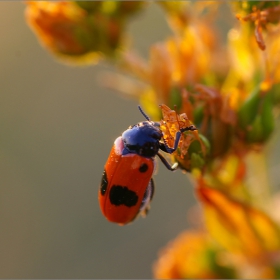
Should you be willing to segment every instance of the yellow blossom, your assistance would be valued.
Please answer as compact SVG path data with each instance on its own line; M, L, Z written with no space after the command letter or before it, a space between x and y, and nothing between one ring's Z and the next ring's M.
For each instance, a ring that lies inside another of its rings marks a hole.
M53 52L61 57L68 58L78 56L83 61L95 61L99 58L99 54L91 52L91 46L85 41L83 41L90 32L85 20L86 13L73 2L63 1L52 2L48 1L27 1L26 17L30 26L39 37L43 45Z
M207 227L212 236L222 245L227 249L232 252L243 256L256 264L270 262L269 255L280 250L280 240L279 229L275 222L273 222L269 216L254 207L232 198L226 193L210 187L209 188L201 178L198 183L197 193L205 211L205 216Z
M180 234L175 240L171 242L160 252L158 261L154 265L154 277L160 279L208 279L231 278L235 275L234 269L228 267L224 259L224 263L221 258L222 254L208 235L201 231L187 231Z
M123 42L123 29L127 18L142 8L144 3L140 1L114 2L115 1L98 1L94 2L82 1L27 1L26 15L27 21L42 43L46 48L59 57L69 62L85 64L90 63L96 63L102 57L115 58L117 52Z

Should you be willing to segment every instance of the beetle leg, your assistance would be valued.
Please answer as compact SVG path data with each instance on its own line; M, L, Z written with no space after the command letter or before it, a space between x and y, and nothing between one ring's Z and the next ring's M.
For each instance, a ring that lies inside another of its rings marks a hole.
M163 155L158 152L157 154L160 159L167 169L171 171L175 171L177 169L178 163L175 163L175 164L171 166L168 162L164 157Z
M182 133L186 131L193 131L198 129L193 125L190 126L185 128L180 129L180 131L177 131L175 138L174 147L172 148L168 146L165 140L165 139L162 140L165 142L160 144L160 148L161 150L170 154L171 154L177 149L180 139Z
M182 133L186 131L194 131L198 129L193 125L190 126L185 128L180 129L181 134Z
M172 154L177 148L180 140L181 134L181 132L179 131L177 131L175 139L174 146L173 148L168 146L165 140L164 141L163 139L164 143L162 147L159 147L164 151L170 154ZM163 148L164 145L164 150Z

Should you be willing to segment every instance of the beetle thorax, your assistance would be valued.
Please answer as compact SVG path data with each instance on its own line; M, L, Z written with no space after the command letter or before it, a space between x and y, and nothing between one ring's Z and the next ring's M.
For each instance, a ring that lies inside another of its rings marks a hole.
M157 123L150 121L144 121L146 122L141 122L135 125L130 127L127 130L123 132L122 137L125 149L124 150L124 154L129 153L135 153L145 157L154 157L158 153L159 147L159 142L162 137L162 133Z

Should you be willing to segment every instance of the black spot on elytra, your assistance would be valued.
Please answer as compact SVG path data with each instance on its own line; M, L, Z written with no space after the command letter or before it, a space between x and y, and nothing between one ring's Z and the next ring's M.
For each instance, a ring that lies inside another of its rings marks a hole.
M145 163L141 164L141 166L139 167L139 171L142 173L145 173L148 169L148 165Z
M114 205L118 206L120 205L124 205L128 207L131 207L137 204L138 198L137 194L133 191L130 190L126 187L125 186L113 185L111 189L110 190L109 198L111 203Z
M104 170L101 181L100 189L101 195L104 195L106 192L108 184L107 175L105 170Z

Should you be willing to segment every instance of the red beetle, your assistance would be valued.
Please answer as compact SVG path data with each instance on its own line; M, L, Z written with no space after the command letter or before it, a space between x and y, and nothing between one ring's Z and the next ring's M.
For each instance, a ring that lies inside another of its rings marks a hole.
M168 169L172 171L176 169L177 165L171 166L159 151L160 150L170 154L174 152L177 148L182 132L189 130L196 130L194 125L181 129L176 134L174 145L172 148L167 145L163 138L163 134L160 128L160 123L151 121L149 117L144 113L140 106L138 106L139 110L147 120L131 126L116 139L105 166L99 191L99 199L100 207L105 217L110 221L123 225L132 221L140 214L146 214L153 196L155 187L152 177L155 166L155 156L157 155Z

